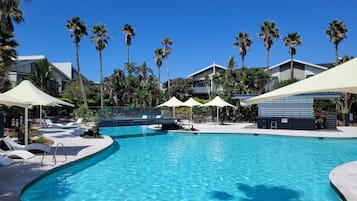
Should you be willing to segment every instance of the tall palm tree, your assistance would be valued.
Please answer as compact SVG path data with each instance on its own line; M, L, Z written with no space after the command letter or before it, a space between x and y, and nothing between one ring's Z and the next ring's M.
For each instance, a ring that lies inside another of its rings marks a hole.
M86 96L83 84L83 82L80 69L79 56L78 52L79 48L79 43L81 39L82 38L87 35L88 35L86 26L84 21L83 21L79 18L81 17L75 16L70 20L67 20L66 28L71 32L72 32L70 36L74 42L75 43L76 51L76 58L77 68L80 85L80 86L85 107L88 108L88 105Z
M18 0L0 0L0 23L1 21L0 27L0 31L9 32L14 32L14 27L13 25L14 23L18 24L24 21L22 9L21 11L20 6L20 1Z
M253 42L253 41L250 37L249 39L249 34L245 32L241 32L237 35L239 36L235 36L236 42L233 43L233 46L238 47L239 47L239 55L241 56L242 60L242 68L244 68L245 67L244 60L247 53L250 49L250 47Z
M164 47L163 54L163 58L165 59L165 63L167 71L168 81L168 93L170 97L170 78L169 74L168 59L168 55L171 53L172 49L170 46L173 45L173 41L168 37L165 38L161 41L163 42L161 42Z
M93 36L90 37L90 39L93 43L94 40L96 42L95 49L99 51L100 69L100 90L101 104L101 108L102 110L104 105L103 96L103 85L102 66L102 51L107 45L110 38L107 30L105 26L101 24L98 24L94 25L92 30L91 31L93 35Z
M157 48L157 50L156 48L154 52L155 54L154 59L155 59L157 67L158 67L158 86L160 89L160 69L162 65L163 51L163 49L161 48Z
M266 49L266 67L269 68L270 56L270 49L271 47L274 43L274 38L278 39L280 38L279 29L275 24L274 22L271 22L267 20L261 25L260 26L260 32L258 35L258 37L259 39L264 38L264 46Z
M13 58L17 58L17 53L15 49L19 44L13 39L14 35L12 32L6 32L0 31L0 92L4 89L6 77L6 74L8 70L14 62Z
M130 63L129 50L129 46L131 45L132 37L136 36L135 35L135 31L133 27L129 24L125 24L122 29L121 31L125 33L125 41L127 48L127 63Z
M345 24L341 21L337 19L336 19L329 23L329 26L327 30L326 31L327 38L331 41L332 41L335 46L336 65L339 61L338 50L339 43L347 37L347 34L348 30Z
M294 77L293 68L293 57L296 53L296 49L295 46L297 45L301 45L302 43L302 39L300 35L297 34L299 33L293 32L289 34L287 35L289 36L284 37L283 41L285 46L289 46L289 53L291 57L291 64L290 68L291 72L291 79L295 78Z

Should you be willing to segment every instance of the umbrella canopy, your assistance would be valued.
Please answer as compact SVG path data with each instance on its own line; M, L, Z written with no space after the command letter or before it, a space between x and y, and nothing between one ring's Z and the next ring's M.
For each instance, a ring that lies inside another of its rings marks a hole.
M193 115L192 108L195 106L200 106L204 105L200 103L191 97L183 103L183 107L184 106L190 107L190 119L192 123L192 113Z
M217 125L219 122L219 107L224 107L228 106L231 107L235 107L235 106L225 101L218 96L217 96L212 100L210 101L205 104L202 105L205 106L216 106L217 108Z
M357 71L357 58L356 58L349 61L311 77L278 89L272 91L243 101L244 103L249 104L255 104L274 99L300 94L312 93L325 92L333 92L352 93L357 94L357 81L356 77Z
M183 106L183 102L179 100L175 97L170 98L168 101L167 101L155 107L172 107L173 109L173 118L175 118L175 107L178 107Z
M29 81L27 80L22 81L22 82L12 89L4 93L6 96L19 100L24 104L32 106L32 105L49 106L58 106L63 105L72 106L73 108L74 105L58 99L47 94L36 87ZM25 107L25 143L27 146L28 142L28 108L30 107ZM42 117L42 112L40 112L40 117Z
M0 104L6 105L8 106L12 106L29 107L30 105L31 104L27 104L23 103L23 101L17 99L4 94L1 94L0 92Z

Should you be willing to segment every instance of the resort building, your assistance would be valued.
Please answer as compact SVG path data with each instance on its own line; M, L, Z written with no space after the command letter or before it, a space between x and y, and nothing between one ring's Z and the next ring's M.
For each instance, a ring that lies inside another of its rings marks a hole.
M19 56L15 59L15 63L10 69L8 73L8 79L12 82L12 86L15 87L19 83L24 80L28 80L30 73L35 71L35 62L47 58L43 55L36 55L32 56ZM51 67L53 75L57 83L58 90L59 94L62 94L63 89L66 82L70 80L78 79L78 72L72 66L71 62L63 62L61 63L51 63ZM83 75L81 76L86 79Z
M193 96L195 96L203 98L208 98L210 94L217 94L218 91L219 93L220 88L214 81L213 76L217 73L225 70L227 68L225 67L214 63L204 68L189 75L187 76L193 80L192 90Z
M326 70L333 65L331 64L314 64L294 59L293 62L293 73L294 79L301 80L305 79L309 77L317 74L322 72ZM270 92L273 88L274 84L280 82L285 81L291 79L291 60L289 59L273 66L269 67L266 71L269 73L270 77L267 88Z

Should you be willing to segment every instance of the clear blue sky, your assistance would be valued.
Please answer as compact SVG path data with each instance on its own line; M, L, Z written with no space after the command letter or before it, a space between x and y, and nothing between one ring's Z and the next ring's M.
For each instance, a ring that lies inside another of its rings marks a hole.
M173 40L172 52L169 57L170 78L185 77L192 73L215 62L226 67L229 55L234 55L241 68L241 60L237 53L237 48L233 47L234 37L240 32L248 32L253 40L253 44L245 59L246 67L261 67L266 65L266 51L263 45L263 41L258 39L259 26L266 20L274 21L280 29L281 38L292 32L297 32L302 36L303 45L297 47L296 59L314 63L322 63L333 62L335 57L334 46L326 37L325 33L329 22L336 18L344 21L348 28L347 39L340 44L340 55L357 56L357 0L313 0L291 1L280 0L262 1L212 0L132 0L128 1L116 0L62 0L58 1L40 0L34 0L23 3L21 7L24 11L25 22L15 27L16 39L21 45L18 49L18 55L45 55L52 62L71 62L75 68L75 47L65 27L66 22L74 16L78 16L86 22L89 33L95 23L101 23L106 26L112 38L103 53L103 70L104 76L108 76L112 73L114 68L122 68L127 59L124 35L121 30L124 24L129 23L135 28L136 35L130 47L131 59L139 64L145 62L152 68L157 76L157 69L153 57L155 48L162 47L161 40L168 36ZM94 81L99 81L99 56L88 36L82 39L79 52L82 72L86 77ZM274 65L290 58L287 49L280 38L271 48L270 64ZM165 65L161 69L161 82L167 79Z

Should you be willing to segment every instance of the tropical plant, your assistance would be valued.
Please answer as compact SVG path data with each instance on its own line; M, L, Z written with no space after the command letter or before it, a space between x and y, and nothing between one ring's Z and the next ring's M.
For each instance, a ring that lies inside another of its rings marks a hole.
M234 57L232 54L229 58L228 65L227 64L228 69L233 69L237 66L237 62L236 62Z
M82 77L80 69L79 56L79 43L81 39L82 38L87 35L88 35L86 26L84 21L83 21L79 18L81 17L75 16L70 20L68 20L66 25L66 29L72 32L70 36L74 42L75 43L76 51L76 58L77 68L80 85L82 95L85 108L86 107L88 107L88 105L85 91L84 89Z
M124 105L125 101L124 98L126 91L127 93L126 86L126 82L127 82L124 71L123 71L119 69L114 69L113 73L110 76L105 78L104 81L105 89L106 93L110 96L108 97L113 100L114 104L114 105L118 106L120 105Z
M244 60L247 53L250 49L250 47L253 42L253 41L250 37L249 39L249 34L245 32L241 32L238 34L239 35L234 37L236 40L237 41L233 43L233 46L238 47L239 47L238 55L239 54L241 56L242 60L242 68L245 68L245 65Z
M155 59L158 70L158 85L160 89L160 84L161 80L160 79L160 69L162 65L163 51L163 49L161 48L156 48L154 52L155 54L154 59Z
M170 96L171 92L170 94L170 89L171 85L170 84L170 77L168 63L168 57L172 50L173 49L169 46L173 45L173 41L168 37L164 38L161 42L164 47L163 52L163 58L165 59L165 63L167 71L167 78L168 76L167 85L168 93Z
M94 25L92 30L91 31L93 35L93 36L90 37L90 39L93 43L94 40L96 43L95 47L98 52L99 52L100 70L100 96L101 102L100 100L101 109L103 109L104 103L103 99L104 94L103 89L103 85L102 66L102 52L107 45L110 38L107 30L105 26L101 24L98 24Z
M130 63L129 51L129 47L131 44L132 39L135 35L135 31L133 27L129 24L125 24L122 29L121 31L125 33L125 41L127 48L127 63Z
M274 43L274 38L278 39L280 38L279 29L275 24L276 23L267 20L261 25L260 26L260 32L258 35L258 37L259 39L264 38L264 46L266 49L266 67L269 68L270 54L270 49L271 47Z
M290 68L291 72L291 78L289 79L293 79L294 78L293 65L293 57L296 53L296 49L295 47L296 45L300 45L302 44L302 40L300 34L299 36L297 32L294 32L290 33L283 39L284 43L285 46L289 46L289 53L291 57L291 64Z
M34 64L34 68L35 70L30 73L29 77L32 82L33 83L40 89L49 94L53 96L58 96L58 90L54 90L52 89L57 89L57 83L53 75L53 73L51 65L48 61L47 59L43 59L36 61Z
M348 29L347 28L345 24L341 21L337 19L336 19L329 23L329 26L327 30L326 31L327 38L331 41L332 41L335 46L335 53L336 58L335 60L337 64L339 62L339 58L338 47L341 41L345 39L347 36Z
M8 70L14 62L13 58L17 58L17 53L15 49L19 44L13 39L14 35L13 33L0 31L0 91L3 91L4 89L7 78L6 74Z
M172 80L172 94L170 95L174 96L180 100L184 100L192 96L192 87L191 89L192 83L192 79L188 78L187 79L183 78L177 78Z
M18 0L0 0L0 23L1 21L0 27L0 31L2 32L6 32L10 33L14 32L14 23L18 24L24 21L23 14L23 13L20 7L20 1Z

